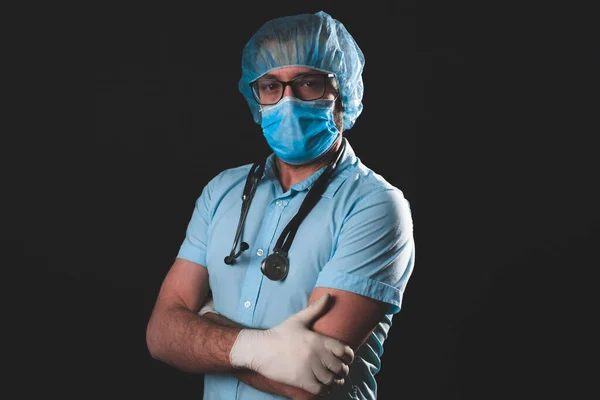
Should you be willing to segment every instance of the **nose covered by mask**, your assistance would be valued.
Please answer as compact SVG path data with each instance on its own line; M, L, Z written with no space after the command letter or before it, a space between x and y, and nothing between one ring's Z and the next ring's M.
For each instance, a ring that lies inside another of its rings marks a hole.
M333 144L340 134L335 124L333 114L333 100L327 100L303 101L291 96L282 98L278 104L262 107L262 129L268 144L278 158L287 163L299 165L312 161L325 153Z

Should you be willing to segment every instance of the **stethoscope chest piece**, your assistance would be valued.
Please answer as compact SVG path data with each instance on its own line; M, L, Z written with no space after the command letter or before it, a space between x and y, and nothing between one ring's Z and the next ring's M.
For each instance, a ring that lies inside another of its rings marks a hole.
M261 270L264 275L271 280L278 281L285 279L288 273L289 269L289 261L286 252L280 249L276 248L273 253L264 259L261 264Z

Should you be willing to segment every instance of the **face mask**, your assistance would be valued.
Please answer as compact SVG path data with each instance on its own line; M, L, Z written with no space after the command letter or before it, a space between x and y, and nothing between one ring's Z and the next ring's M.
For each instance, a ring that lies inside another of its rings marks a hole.
M335 125L333 115L333 100L302 101L292 96L282 98L279 103L271 106L262 106L262 123L263 133L269 145L277 157L286 163L299 165L311 161L324 154L334 143L340 133Z

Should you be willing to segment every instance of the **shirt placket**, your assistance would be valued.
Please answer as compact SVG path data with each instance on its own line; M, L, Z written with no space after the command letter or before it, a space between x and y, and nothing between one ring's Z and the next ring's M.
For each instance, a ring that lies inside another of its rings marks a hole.
M255 242L250 247L251 257L242 288L238 308L238 320L245 326L252 326L259 293L264 276L261 271L261 263L267 257L270 245L281 221L282 216L290 199L277 198L272 201L267 210L266 215L261 226Z

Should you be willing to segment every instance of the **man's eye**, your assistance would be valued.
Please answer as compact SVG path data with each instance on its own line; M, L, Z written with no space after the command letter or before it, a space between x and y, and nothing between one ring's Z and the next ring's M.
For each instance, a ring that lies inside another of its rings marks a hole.
M264 82L259 84L259 87L261 91L269 91L278 90L278 89L280 85L276 82Z

